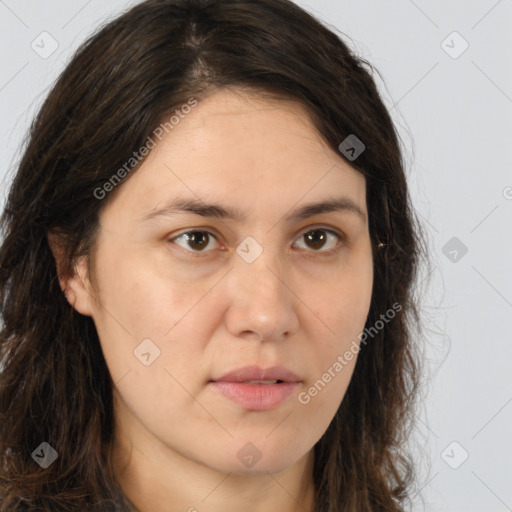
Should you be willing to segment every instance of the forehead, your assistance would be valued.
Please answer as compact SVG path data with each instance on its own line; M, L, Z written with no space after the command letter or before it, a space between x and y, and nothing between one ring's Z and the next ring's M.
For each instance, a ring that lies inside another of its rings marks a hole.
M204 98L187 114L182 116L178 124L160 140L141 166L122 187L112 204L119 198L123 198L123 204L140 216L169 204L171 198L181 197L185 199L232 206L241 213L264 215L282 204L280 211L293 204L314 202L319 199L343 195L364 210L366 206L364 177L325 142L314 126L306 110L297 102L261 98L256 95L229 90L220 90Z

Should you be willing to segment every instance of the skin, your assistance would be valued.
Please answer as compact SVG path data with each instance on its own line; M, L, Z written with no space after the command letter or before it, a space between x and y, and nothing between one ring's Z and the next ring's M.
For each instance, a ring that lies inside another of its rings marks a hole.
M187 511L226 512L245 510L249 501L253 512L313 511L313 447L326 431L346 392L356 361L356 356L307 404L300 403L298 393L307 391L355 341L363 329L370 305L373 279L371 244L368 230L365 179L323 141L299 103L265 100L241 90L223 89L207 96L162 139L139 168L108 199L100 215L100 230L92 256L95 272L93 280L87 272L87 260L78 260L74 276L60 281L68 299L80 313L93 317L114 386L115 441L112 451L116 476L127 496L141 512ZM251 363L263 367L285 365L303 380L295 392L280 405L268 411L246 410L212 389L209 380ZM142 218L178 195L239 209L247 216L245 222L203 217L187 212L140 222ZM324 213L289 223L283 219L291 211L305 204L334 196L348 197L364 211L364 219L349 210ZM235 250L247 236L252 236L264 251L254 262L248 264ZM149 366L143 365L133 352L148 337L161 352ZM249 468L236 455L248 441L257 447L262 459ZM347 240L321 230L326 240L316 245L303 236L314 229L339 231ZM195 241L175 237L193 229L212 233Z

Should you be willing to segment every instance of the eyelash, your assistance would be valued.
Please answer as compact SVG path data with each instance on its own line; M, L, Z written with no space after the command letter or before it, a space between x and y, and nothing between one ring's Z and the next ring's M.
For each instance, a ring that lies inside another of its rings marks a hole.
M343 234L334 230L322 227L314 227L300 233L299 239L309 233L321 231L334 235L338 239L339 245L333 249L325 251L323 250L308 250L307 252L321 254L327 256L337 253L341 248L342 243L346 242L346 236ZM200 229L193 229L179 234L167 240L174 243L175 240L185 235L188 235L196 233L205 233L212 237L218 241L216 236L212 233L206 230ZM195 257L202 257L202 255L212 251L197 251L186 249L182 246L178 246Z

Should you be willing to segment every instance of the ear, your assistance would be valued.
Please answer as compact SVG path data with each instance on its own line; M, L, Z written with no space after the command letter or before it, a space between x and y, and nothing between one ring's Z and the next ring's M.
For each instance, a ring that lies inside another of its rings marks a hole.
M86 256L82 256L76 261L70 274L67 268L67 256L63 237L55 233L48 233L48 239L49 245L55 260L58 278L61 289L65 295L67 300L73 308L83 315L92 316L95 301L87 267L87 261Z

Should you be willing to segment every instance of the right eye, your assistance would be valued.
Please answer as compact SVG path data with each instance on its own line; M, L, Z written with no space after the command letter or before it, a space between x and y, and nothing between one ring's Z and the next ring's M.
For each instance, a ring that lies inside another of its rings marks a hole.
M209 252L211 251L202 250L210 246L211 238L216 239L216 237L211 233L207 231L194 230L182 233L168 240L172 242L179 240L182 240L187 246L182 245L178 243L178 245L188 251L194 253L200 253ZM191 247L194 250L190 250Z

